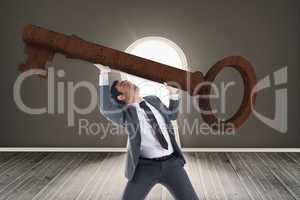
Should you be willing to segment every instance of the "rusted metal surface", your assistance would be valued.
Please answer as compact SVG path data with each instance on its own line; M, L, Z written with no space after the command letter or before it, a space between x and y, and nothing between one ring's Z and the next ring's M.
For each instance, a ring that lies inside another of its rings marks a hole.
M110 68L118 70L160 83L166 82L170 85L189 92L191 96L202 95L199 101L199 107L206 112L201 113L205 122L212 125L218 121L213 112L207 112L212 110L208 98L203 98L203 95L208 95L210 92L210 86L199 87L199 85L205 81L212 82L220 71L225 67L233 67L239 72L243 79L244 85L244 94L241 106L235 114L229 119L220 123L224 123L225 130L227 124L231 123L237 128L241 126L247 119L251 113L251 102L254 103L255 95L251 96L251 92L256 83L256 78L254 70L251 64L244 58L240 56L233 56L227 57L218 62L209 70L205 76L200 72L189 72L136 56L117 50L97 44L86 41L74 35L69 36L64 34L48 30L47 29L31 25L26 25L23 31L23 39L26 45L25 49L27 56L25 64L19 65L19 70L24 71L31 69L45 69L45 64L53 59L54 53L59 53L63 54L68 58L84 60L93 63L99 63L110 67Z
M205 75L204 80L207 82L213 82L216 77L220 71L226 67L230 67L233 68L239 72L243 80L244 88L244 92L242 102L237 112L231 117L225 121L221 121L225 126L219 127L224 129L228 128L229 123L234 124L235 128L240 127L247 119L251 113L251 105L255 103L256 94L252 92L254 87L256 83L256 78L254 69L251 64L247 60L242 57L238 56L231 56L223 59L214 64ZM207 112L201 112L203 118L205 122L211 125L214 124L219 124L217 117L210 111L212 111L210 103L209 98L199 98L199 106L201 110L208 111L209 115ZM210 85L200 88L199 94L204 95L210 94Z

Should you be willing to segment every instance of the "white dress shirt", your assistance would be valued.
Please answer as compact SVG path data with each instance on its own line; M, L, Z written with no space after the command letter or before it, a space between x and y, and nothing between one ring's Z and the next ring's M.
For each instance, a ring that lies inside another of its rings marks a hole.
M168 149L164 149L156 138L155 133L153 129L145 112L139 105L140 102L135 102L135 103L130 104L136 108L137 113L140 125L141 142L140 151L142 157L149 158L156 158L164 156L169 155L174 151L170 138L165 120L159 111L146 101L147 106L150 108L154 115L162 132L162 133L166 140L168 144ZM109 84L108 77L108 73L106 72L101 72L99 78L99 84L100 86L107 85ZM177 95L170 95L170 98L174 99L178 99L180 97Z

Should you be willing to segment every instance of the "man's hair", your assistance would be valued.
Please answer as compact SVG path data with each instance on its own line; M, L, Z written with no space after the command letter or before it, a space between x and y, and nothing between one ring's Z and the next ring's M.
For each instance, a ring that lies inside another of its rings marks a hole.
M121 105L124 105L125 103L125 102L118 99L117 97L120 95L122 95L122 93L117 90L116 86L119 81L120 80L115 80L112 84L110 91L112 99L117 103Z

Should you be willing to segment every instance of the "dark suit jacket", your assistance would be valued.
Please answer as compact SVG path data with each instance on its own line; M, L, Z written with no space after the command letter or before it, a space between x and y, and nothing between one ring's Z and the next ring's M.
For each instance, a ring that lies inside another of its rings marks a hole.
M125 127L127 133L129 137L127 156L125 171L125 175L127 179L131 180L134 175L134 173L139 161L141 140L139 119L136 110L135 106L127 106L123 107L116 103L114 103L110 96L110 86L99 86L98 92L99 96L99 104L100 112L107 118L111 121ZM182 159L183 164L185 164L185 160L181 151L175 140L174 130L170 120L176 120L177 116L178 116L179 100L170 100L169 108L165 106L158 97L154 96L147 96L143 98L154 107L161 113L165 120L167 126L169 130L170 139L174 149L175 155Z

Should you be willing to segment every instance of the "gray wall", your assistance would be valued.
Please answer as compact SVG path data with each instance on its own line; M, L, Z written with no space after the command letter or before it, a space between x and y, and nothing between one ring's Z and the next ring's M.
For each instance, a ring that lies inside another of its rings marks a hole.
M191 71L198 70L205 72L218 60L229 55L242 55L249 59L255 68L259 80L284 66L288 65L288 132L283 134L270 128L252 115L247 122L234 136L206 135L180 135L184 147L300 147L299 121L299 91L300 37L299 14L300 2L296 0L276 1L272 0L238 1L240 0L218 1L112 1L91 0L87 1L67 1L61 0L37 1L1 0L0 4L1 38L1 62L1 122L0 147L24 146L63 147L101 147L122 146L126 145L126 137L113 135L101 140L100 135L92 136L78 136L78 126L71 128L67 126L67 116L59 114L53 115L48 114L34 116L23 113L16 106L13 100L13 84L19 74L16 70L16 66L25 59L21 37L21 31L24 24L31 23L69 34L73 33L90 41L122 50L126 49L134 40L147 36L160 36L165 37L177 43L183 50L187 57ZM97 71L91 64L80 61L68 60L59 54L54 60L53 65L66 71L67 76L59 81L74 81L87 80L97 85L98 76ZM23 95L26 102L37 107L45 104L47 98L46 81L38 78L32 78L23 85ZM258 94L256 110L271 118L274 114L274 87ZM229 113L236 109L239 102L242 90L239 83L229 92L228 105ZM76 121L80 118L86 118L93 122L108 123L99 113L97 109L90 114L83 116L76 116ZM185 119L192 121L196 119L203 121L197 112L187 113L184 108L180 116L179 124ZM235 72L226 69L217 80L235 80L240 83L240 79ZM88 93L83 90L76 93L76 101L78 105L85 106L89 101ZM184 102L188 101L184 96Z

